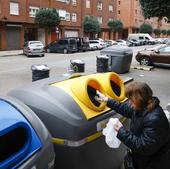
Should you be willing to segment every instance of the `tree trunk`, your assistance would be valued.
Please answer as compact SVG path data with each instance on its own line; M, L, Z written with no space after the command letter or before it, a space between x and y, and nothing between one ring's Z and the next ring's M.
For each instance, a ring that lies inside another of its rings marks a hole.
M118 32L115 32L115 38L117 41L119 37L117 36L119 36Z
M158 18L157 23L158 23L157 28L160 29L162 25L162 18Z
M113 40L114 38L114 36L113 31L110 31L110 39Z
M49 28L45 28L45 45L47 45L51 40L51 33Z

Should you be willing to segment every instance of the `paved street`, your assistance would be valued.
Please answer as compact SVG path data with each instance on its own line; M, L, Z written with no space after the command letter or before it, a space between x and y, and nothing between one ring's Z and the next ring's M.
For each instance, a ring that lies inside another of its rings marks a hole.
M99 55L99 51L93 51L91 52L78 53L68 54L46 54L45 57L36 57L28 58L23 55L8 56L0 57L0 94L5 95L9 91L17 87L22 86L26 84L31 83L32 79L31 65L36 64L46 64L50 67L51 71L50 72L50 76L54 76L58 74L63 74L67 73L71 58L72 59L82 59L85 63L85 73L92 73L96 72L96 56ZM170 80L169 75L170 67L158 67L157 67L150 71L139 70L135 69L131 69L129 73L123 74L121 76L131 77L135 80L144 81L151 85L155 95L156 95L160 98L162 106L165 108L167 103L170 102L170 86L169 88ZM143 46L141 47L133 47L133 52L135 56L137 51L147 46ZM138 65L133 56L132 65Z

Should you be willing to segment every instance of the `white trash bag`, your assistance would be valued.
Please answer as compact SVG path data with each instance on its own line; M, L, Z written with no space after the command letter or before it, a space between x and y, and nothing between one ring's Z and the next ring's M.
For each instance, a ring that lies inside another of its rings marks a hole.
M117 118L110 118L107 124L106 123L106 128L104 128L102 133L103 133L104 136L105 134L105 141L107 145L111 148L117 148L119 147L121 142L117 137L117 130L116 132L113 126L120 120Z

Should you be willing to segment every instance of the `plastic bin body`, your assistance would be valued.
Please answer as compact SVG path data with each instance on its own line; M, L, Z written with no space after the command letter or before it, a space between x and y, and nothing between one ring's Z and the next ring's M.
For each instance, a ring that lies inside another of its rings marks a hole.
M0 140L1 144L0 149L1 149L0 160L0 169L8 168L15 169L19 169L42 168L47 168L51 165L50 169L54 169L54 161L55 155L53 146L50 141L51 137L48 132L44 125L31 109L19 101L15 99L7 97L0 97L0 108L1 106L0 112L1 116L0 117Z
M85 64L82 60L78 59L74 59L76 60L70 60L72 70L77 73L78 71L80 73L85 71Z
M124 46L117 45L107 48L104 49L100 51L100 54L103 55L107 55L109 58L109 71L112 71L118 73L125 73L129 71L130 69L130 67L132 59L133 54L132 49L129 49L131 48Z
M32 74L32 81L36 81L42 79L50 77L49 76L50 69L49 68L47 65L36 64L31 66Z
M85 106L86 102L91 99L83 96L84 86L88 83L90 78L93 83L96 81L94 79L101 76L101 74L96 74L93 78L93 75L76 77L77 78L66 79L66 77L60 76L41 80L35 82L30 85L17 89L11 91L8 94L21 100L34 111L47 127L53 137L52 140L54 144L56 157L55 168L70 169L70 168L77 169L119 169L124 158L125 148L122 143L118 149L112 149L107 146L104 139L102 135L102 131L103 127L109 119L111 117L117 117L122 121L123 125L127 127L129 124L128 120L124 120L121 115L119 115L107 108L105 108L101 111L95 110ZM85 114L84 111L93 111L90 115ZM77 92L73 97L73 93L77 91ZM103 78L105 82L107 78ZM86 83L83 81L87 79ZM88 102L88 106L91 104Z
M97 64L96 62L97 66L96 64L97 68L97 72L101 73L104 72L108 72L108 63L109 57L108 57L105 55L100 55L96 57L97 59Z

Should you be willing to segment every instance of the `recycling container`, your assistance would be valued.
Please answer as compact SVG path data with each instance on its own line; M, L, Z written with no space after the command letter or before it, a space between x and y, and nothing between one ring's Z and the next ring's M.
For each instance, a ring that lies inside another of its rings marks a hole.
M116 46L112 46L107 48L102 49L100 52L101 55L107 55L109 58L109 63L108 67L109 71L114 71L112 72L120 73L120 74L129 72L132 59L133 53L132 49L127 46L115 45Z
M48 131L39 118L35 114L32 110L22 103L21 102L9 97L1 97L0 100L0 169L29 169L53 169L54 165L55 155L53 146L51 142L51 137L48 132Z
M85 65L84 61L83 61L79 59L74 59L76 60L70 60L71 67L74 72L76 73L80 73L85 71Z
M32 74L32 81L36 81L42 79L50 77L49 76L50 68L45 64L35 64L31 66Z
M100 73L83 76L80 75L67 77L59 76L53 77L39 81L37 81L21 88L12 90L7 94L22 101L34 111L47 127L52 136L52 142L54 143L56 158L55 167L65 169L119 169L124 158L125 148L122 143L118 149L111 149L106 145L104 136L102 135L102 131L108 121L112 117L119 118L124 126L128 127L129 123L127 119L116 113L112 110L106 107L106 103L99 103L94 98L97 90L115 99L122 101L125 99L124 88L124 83L120 76L115 73L107 73Z
M104 72L108 72L108 61L109 57L105 55L100 55L95 57L97 58L96 64L97 68L97 72L101 73Z

